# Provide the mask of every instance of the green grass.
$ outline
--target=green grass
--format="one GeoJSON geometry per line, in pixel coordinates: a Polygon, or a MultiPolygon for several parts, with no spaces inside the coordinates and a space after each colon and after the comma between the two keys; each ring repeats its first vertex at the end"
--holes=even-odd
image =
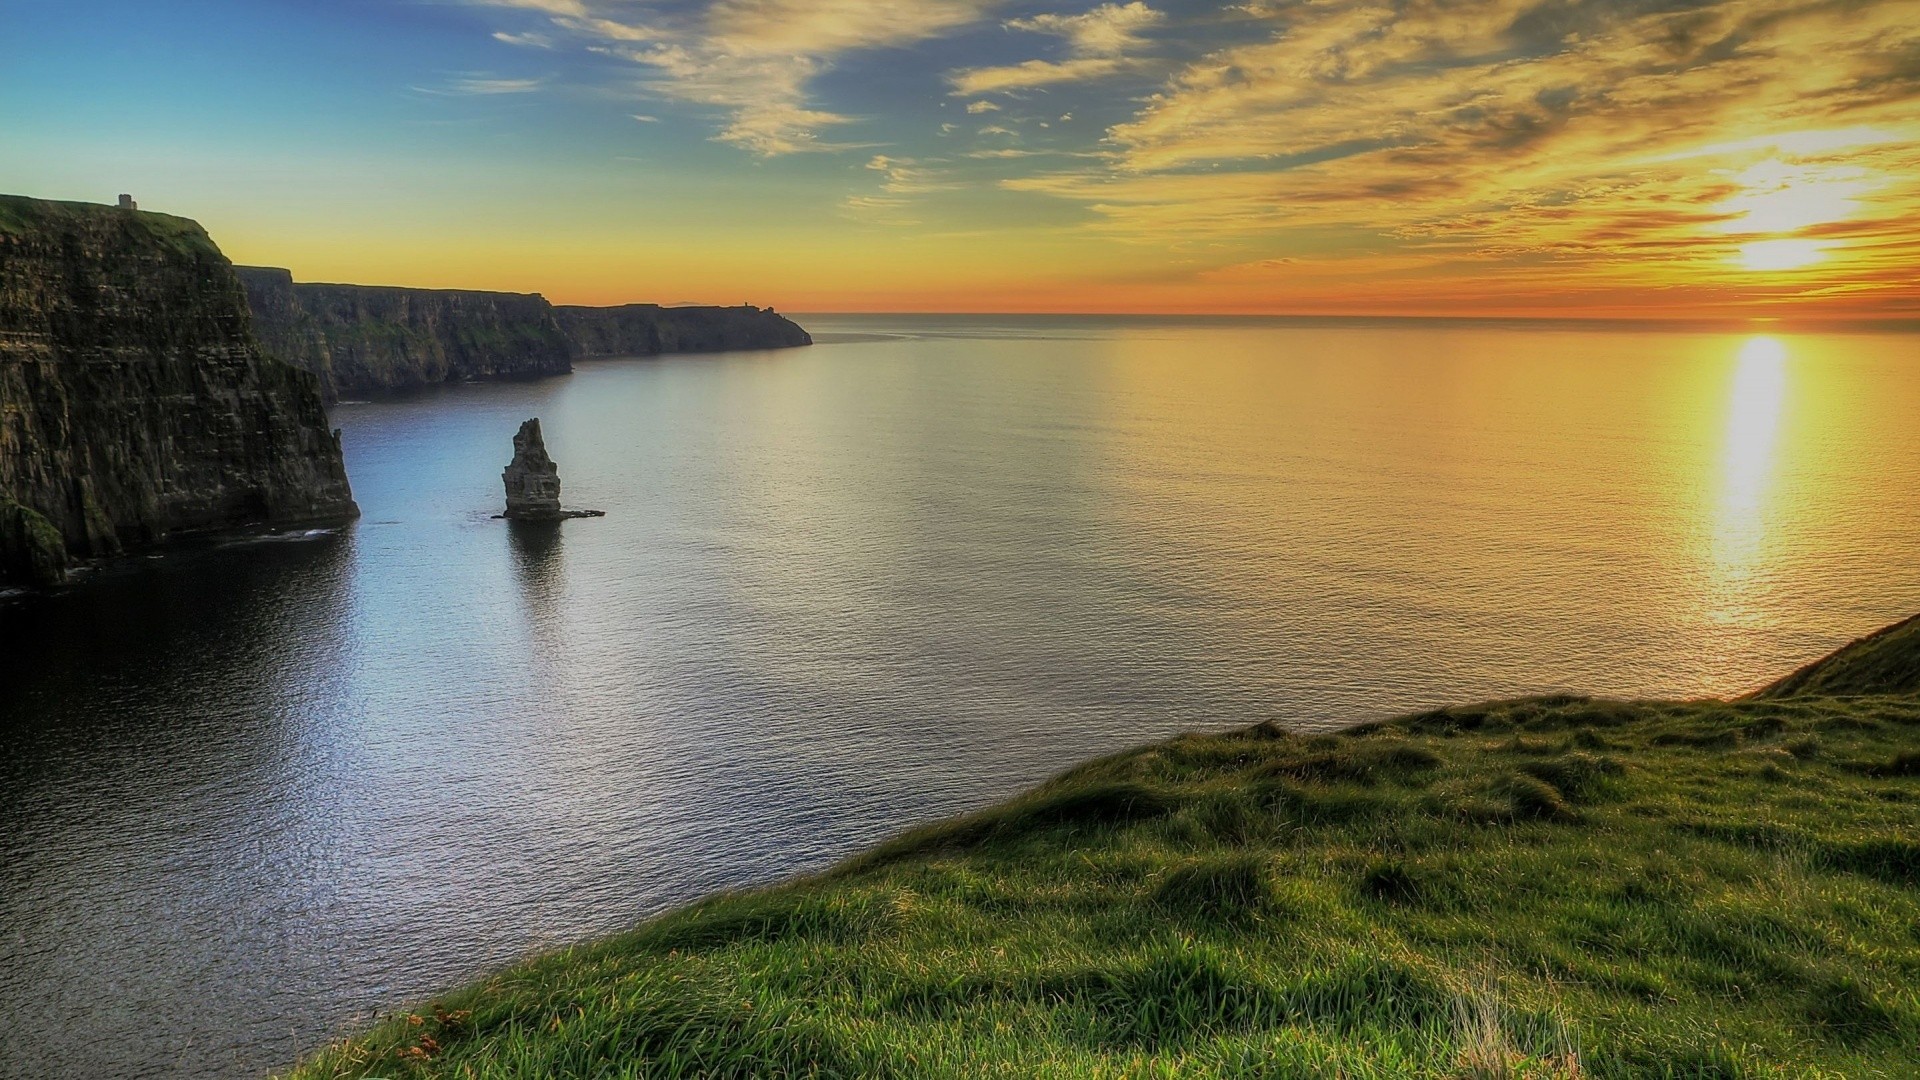
{"type": "Polygon", "coordinates": [[[201,225],[191,219],[145,211],[124,211],[114,206],[91,203],[41,200],[13,195],[0,195],[0,234],[45,238],[95,231],[105,234],[119,229],[141,237],[141,241],[187,258],[225,260],[201,225]]]}
{"type": "Polygon", "coordinates": [[[1759,697],[1784,697],[1809,695],[1850,696],[1883,693],[1920,694],[1920,614],[1856,641],[1830,656],[1797,671],[1758,693],[1759,697]]]}
{"type": "Polygon", "coordinates": [[[1920,698],[1888,695],[1653,704],[1559,697],[1456,707],[1328,736],[1298,737],[1268,726],[1177,739],[1087,764],[1003,805],[899,837],[815,878],[705,901],[611,939],[545,956],[397,1016],[299,1066],[293,1077],[1353,1077],[1910,1077],[1920,1066],[1920,698]]]}

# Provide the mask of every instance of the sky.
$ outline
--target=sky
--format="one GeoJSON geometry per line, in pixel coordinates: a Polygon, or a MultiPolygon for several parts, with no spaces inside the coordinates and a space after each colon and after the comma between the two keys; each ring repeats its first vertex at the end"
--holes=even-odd
{"type": "Polygon", "coordinates": [[[0,0],[0,192],[98,202],[132,192],[144,207],[200,219],[235,262],[288,266],[300,280],[539,291],[559,303],[755,303],[792,311],[1007,311],[1920,320],[1920,0],[1487,0],[1247,0],[1241,3],[888,0],[0,0]]]}

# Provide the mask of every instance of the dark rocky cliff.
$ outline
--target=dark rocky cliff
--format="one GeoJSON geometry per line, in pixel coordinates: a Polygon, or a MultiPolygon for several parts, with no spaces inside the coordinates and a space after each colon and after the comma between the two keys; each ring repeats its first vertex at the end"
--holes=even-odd
{"type": "Polygon", "coordinates": [[[257,524],[328,523],[356,516],[336,434],[329,431],[314,376],[264,357],[252,337],[246,299],[230,265],[197,222],[103,206],[0,196],[0,580],[45,583],[56,580],[67,560],[111,555],[183,532],[257,524]]]}
{"type": "Polygon", "coordinates": [[[444,382],[496,378],[530,378],[569,372],[576,349],[558,325],[553,308],[542,296],[529,294],[297,283],[286,269],[239,267],[260,339],[268,352],[317,375],[330,400],[344,394],[391,391],[444,382]]]}
{"type": "Polygon", "coordinates": [[[561,325],[585,357],[639,356],[666,353],[782,348],[812,345],[812,339],[804,329],[773,311],[746,305],[735,307],[690,306],[669,308],[651,304],[633,304],[607,308],[564,306],[557,309],[561,325]]]}
{"type": "Polygon", "coordinates": [[[267,352],[319,376],[327,399],[474,379],[529,378],[568,373],[574,358],[794,347],[813,343],[805,330],[769,309],[750,307],[666,307],[638,304],[607,308],[555,307],[537,294],[296,283],[287,269],[238,267],[253,311],[255,330],[267,352]]]}

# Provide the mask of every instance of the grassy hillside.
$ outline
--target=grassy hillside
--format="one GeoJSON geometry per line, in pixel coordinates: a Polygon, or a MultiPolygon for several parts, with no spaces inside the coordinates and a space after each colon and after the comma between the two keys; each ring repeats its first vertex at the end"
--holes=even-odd
{"type": "MultiPolygon", "coordinates": [[[[812,880],[706,901],[613,939],[547,956],[399,1016],[301,1066],[295,1077],[1113,1076],[1910,1077],[1920,1066],[1920,697],[1889,695],[1630,704],[1563,697],[1458,707],[1329,736],[1302,738],[1268,727],[1180,739],[1090,763],[996,809],[901,837],[812,880]]],[[[1845,653],[1826,674],[1869,670],[1845,653]]]]}
{"type": "Polygon", "coordinates": [[[1920,694],[1920,614],[1854,642],[1760,691],[1757,697],[1772,698],[1819,695],[1840,697],[1881,694],[1920,694]]]}

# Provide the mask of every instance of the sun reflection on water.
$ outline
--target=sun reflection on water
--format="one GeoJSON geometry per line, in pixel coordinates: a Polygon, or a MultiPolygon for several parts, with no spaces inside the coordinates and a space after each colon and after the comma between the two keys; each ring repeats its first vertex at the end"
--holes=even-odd
{"type": "Polygon", "coordinates": [[[1768,504],[1775,478],[1775,453],[1785,408],[1789,378],[1788,351],[1784,343],[1771,335],[1749,337],[1738,353],[1730,391],[1721,462],[1719,499],[1712,540],[1712,570],[1719,601],[1711,615],[1717,623],[1749,622],[1753,617],[1753,594],[1764,571],[1761,555],[1765,547],[1768,504]]]}

